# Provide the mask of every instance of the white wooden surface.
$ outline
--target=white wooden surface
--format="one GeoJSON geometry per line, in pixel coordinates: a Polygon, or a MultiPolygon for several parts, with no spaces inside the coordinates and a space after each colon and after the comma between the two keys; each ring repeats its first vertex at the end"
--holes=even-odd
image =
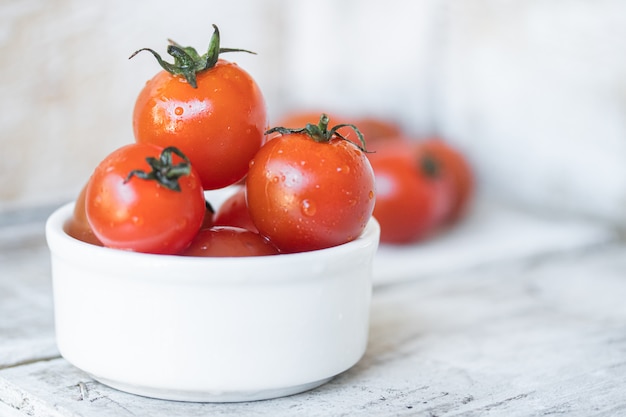
{"type": "Polygon", "coordinates": [[[426,415],[430,416],[535,415],[611,416],[626,415],[626,326],[626,244],[607,227],[515,211],[497,205],[479,204],[475,214],[455,233],[425,244],[415,251],[416,259],[439,259],[440,268],[415,269],[413,277],[378,279],[374,292],[371,316],[370,342],[364,357],[355,367],[314,391],[275,400],[235,404],[204,404],[161,401],[123,393],[97,383],[59,357],[54,344],[48,254],[42,236],[42,222],[6,225],[0,229],[0,416],[155,416],[246,415],[259,416],[426,415]],[[462,257],[465,250],[473,254],[473,263],[449,264],[462,257]],[[495,219],[478,228],[472,225],[486,219],[495,219]]]}

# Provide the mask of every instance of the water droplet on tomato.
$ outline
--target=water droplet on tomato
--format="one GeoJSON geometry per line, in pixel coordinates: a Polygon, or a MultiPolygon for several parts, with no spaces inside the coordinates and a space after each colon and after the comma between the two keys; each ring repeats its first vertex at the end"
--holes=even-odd
{"type": "Polygon", "coordinates": [[[301,203],[301,210],[303,214],[307,216],[311,216],[315,215],[316,211],[316,204],[312,201],[308,199],[304,199],[301,203]]]}
{"type": "Polygon", "coordinates": [[[181,107],[179,106],[174,109],[174,113],[178,116],[180,116],[184,113],[184,109],[181,107]]]}

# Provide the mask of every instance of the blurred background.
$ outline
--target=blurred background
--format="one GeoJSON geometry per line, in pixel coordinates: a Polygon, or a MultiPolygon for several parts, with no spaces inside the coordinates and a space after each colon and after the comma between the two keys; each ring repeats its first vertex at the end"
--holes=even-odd
{"type": "Polygon", "coordinates": [[[626,227],[626,2],[619,0],[341,0],[237,0],[221,1],[107,0],[0,0],[0,213],[62,203],[74,199],[99,161],[118,146],[132,142],[132,109],[139,90],[159,69],[149,53],[127,60],[133,51],[147,46],[164,54],[168,38],[203,51],[208,44],[214,23],[220,27],[222,46],[251,49],[259,55],[229,54],[224,57],[236,62],[254,77],[262,88],[272,120],[293,109],[312,108],[356,116],[371,115],[395,120],[414,137],[438,134],[458,147],[476,168],[480,194],[505,200],[525,208],[593,218],[626,227]]]}

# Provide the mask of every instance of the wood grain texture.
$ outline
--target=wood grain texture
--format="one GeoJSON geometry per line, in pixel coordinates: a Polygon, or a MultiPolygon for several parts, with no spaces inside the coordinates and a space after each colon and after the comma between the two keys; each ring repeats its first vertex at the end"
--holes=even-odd
{"type": "Polygon", "coordinates": [[[0,369],[20,364],[59,356],[55,343],[54,336],[52,291],[51,287],[49,253],[43,238],[43,221],[37,222],[18,223],[0,228],[0,369]]]}
{"type": "MultiPolygon", "coordinates": [[[[0,404],[21,415],[62,417],[213,415],[289,416],[408,415],[448,416],[544,416],[558,414],[573,416],[614,416],[626,413],[626,308],[622,302],[626,287],[626,242],[613,241],[538,257],[520,258],[459,271],[422,277],[418,280],[392,283],[375,288],[371,313],[370,341],[365,355],[356,366],[313,391],[274,400],[234,404],[204,404],[161,401],[128,394],[106,387],[60,358],[34,360],[0,370],[0,404]]],[[[44,278],[47,265],[41,247],[34,252],[39,263],[23,282],[29,283],[17,294],[36,293],[45,300],[49,287],[44,278]]],[[[51,334],[50,322],[46,323],[49,301],[44,301],[38,317],[23,322],[44,333],[51,334]]],[[[24,259],[17,256],[24,248],[13,253],[12,258],[24,266],[24,259]]]]}

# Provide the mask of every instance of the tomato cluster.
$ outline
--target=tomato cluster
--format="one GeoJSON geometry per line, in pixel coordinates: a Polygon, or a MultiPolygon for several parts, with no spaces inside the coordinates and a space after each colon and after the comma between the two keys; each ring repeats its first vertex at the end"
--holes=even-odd
{"type": "Polygon", "coordinates": [[[373,214],[375,200],[374,173],[365,152],[362,135],[354,125],[341,123],[331,128],[326,114],[318,114],[313,122],[290,128],[280,127],[269,129],[265,102],[260,89],[252,77],[236,64],[219,58],[220,53],[246,50],[220,48],[219,30],[215,27],[207,53],[201,55],[194,49],[171,42],[167,50],[175,63],[166,62],[157,52],[147,48],[137,50],[150,52],[163,69],[147,82],[137,97],[133,114],[134,142],[115,150],[98,165],[76,202],[73,217],[66,226],[67,233],[86,242],[119,249],[150,253],[195,256],[250,256],[309,251],[339,245],[358,238],[373,214]],[[245,185],[216,211],[205,198],[206,191],[239,185],[245,177],[245,185]]]}
{"type": "MultiPolygon", "coordinates": [[[[376,183],[376,201],[373,215],[379,222],[381,229],[380,243],[395,244],[409,244],[419,242],[433,236],[439,231],[449,227],[462,219],[473,199],[475,191],[475,181],[472,169],[468,161],[460,151],[440,137],[414,138],[403,130],[398,123],[385,118],[368,116],[356,118],[355,123],[367,140],[367,155],[374,171],[376,183]]],[[[313,121],[316,112],[306,111],[299,111],[282,116],[280,123],[284,125],[296,125],[313,121]]],[[[353,131],[340,130],[348,140],[358,142],[353,131]]],[[[334,119],[343,120],[342,116],[333,115],[334,119]]]]}

